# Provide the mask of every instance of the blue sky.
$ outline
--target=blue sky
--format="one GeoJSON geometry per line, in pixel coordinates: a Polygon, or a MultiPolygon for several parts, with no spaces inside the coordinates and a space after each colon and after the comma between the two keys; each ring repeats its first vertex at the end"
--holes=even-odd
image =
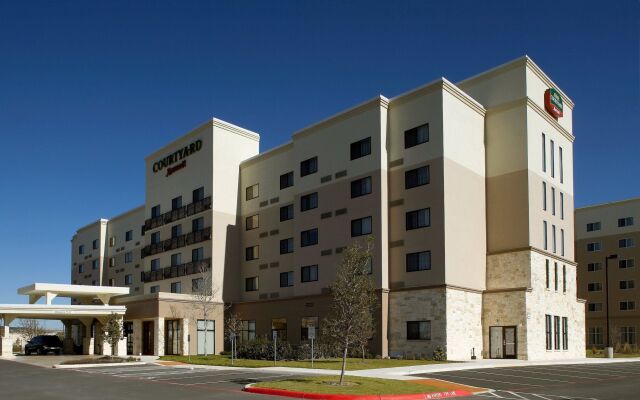
{"type": "Polygon", "coordinates": [[[69,282],[70,241],[75,229],[103,216],[108,218],[144,202],[144,156],[214,115],[262,134],[261,151],[286,141],[294,131],[378,94],[390,97],[443,76],[454,82],[525,54],[530,55],[574,101],[576,206],[640,196],[638,150],[640,146],[639,9],[637,1],[598,2],[452,1],[368,1],[107,1],[0,1],[0,244],[0,302],[25,302],[15,291],[20,286],[37,281],[69,282]]]}

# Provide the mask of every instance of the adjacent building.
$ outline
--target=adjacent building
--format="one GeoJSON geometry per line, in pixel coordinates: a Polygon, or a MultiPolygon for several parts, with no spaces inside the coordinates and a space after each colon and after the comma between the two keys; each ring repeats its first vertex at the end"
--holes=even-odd
{"type": "Polygon", "coordinates": [[[600,347],[606,346],[608,334],[610,346],[637,345],[637,331],[640,327],[640,313],[639,309],[640,295],[634,283],[640,281],[636,261],[640,259],[640,249],[636,246],[640,239],[640,198],[626,200],[596,205],[576,209],[575,227],[576,235],[576,257],[579,263],[578,282],[578,293],[580,297],[587,299],[586,326],[586,335],[587,346],[600,347]],[[609,317],[609,334],[607,330],[607,304],[609,317]]]}
{"type": "Polygon", "coordinates": [[[244,318],[241,340],[275,335],[294,344],[308,340],[308,327],[321,328],[331,302],[329,288],[345,247],[372,235],[375,244],[370,273],[377,291],[376,330],[369,345],[371,353],[383,356],[430,356],[437,347],[445,348],[450,359],[467,359],[471,357],[541,359],[584,356],[584,302],[577,299],[573,238],[573,149],[572,102],[529,57],[523,57],[453,85],[444,77],[391,99],[379,96],[294,133],[290,142],[259,154],[259,135],[214,118],[147,157],[145,204],[109,221],[103,219],[79,230],[72,240],[72,282],[85,284],[129,286],[132,294],[116,301],[127,306],[127,328],[131,352],[150,354],[203,353],[208,346],[209,353],[223,350],[224,304],[244,318]],[[204,278],[215,287],[215,313],[206,317],[194,310],[193,294],[204,278]]]}

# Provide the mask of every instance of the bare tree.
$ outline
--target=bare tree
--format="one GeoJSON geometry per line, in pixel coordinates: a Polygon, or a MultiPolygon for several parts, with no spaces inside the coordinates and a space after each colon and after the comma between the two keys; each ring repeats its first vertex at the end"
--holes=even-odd
{"type": "Polygon", "coordinates": [[[109,343],[111,346],[111,353],[114,357],[117,352],[118,344],[123,338],[123,326],[122,317],[112,312],[106,319],[101,328],[101,332],[100,332],[102,340],[109,343]]]}
{"type": "Polygon", "coordinates": [[[329,314],[325,319],[323,324],[324,328],[323,332],[338,346],[342,353],[342,364],[340,378],[340,385],[343,385],[347,355],[350,347],[360,346],[370,337],[374,324],[372,313],[376,303],[376,298],[373,283],[369,273],[369,268],[373,241],[370,237],[363,248],[359,243],[354,243],[345,250],[342,261],[337,270],[337,277],[330,287],[333,299],[329,314]]]}
{"type": "Polygon", "coordinates": [[[231,352],[232,356],[231,361],[234,366],[234,358],[236,357],[235,348],[239,335],[242,329],[242,325],[243,323],[240,314],[236,313],[230,313],[225,322],[225,332],[228,339],[231,344],[231,352]]]}
{"type": "Polygon", "coordinates": [[[45,331],[43,326],[39,320],[33,319],[20,319],[18,323],[18,329],[22,338],[26,341],[30,341],[33,337],[44,334],[45,331]]]}
{"type": "Polygon", "coordinates": [[[213,276],[212,269],[210,264],[201,262],[198,266],[197,281],[193,288],[193,307],[195,312],[196,327],[198,318],[202,318],[204,321],[204,356],[208,355],[207,347],[208,325],[209,318],[220,304],[215,301],[218,293],[218,288],[213,285],[213,276]]]}

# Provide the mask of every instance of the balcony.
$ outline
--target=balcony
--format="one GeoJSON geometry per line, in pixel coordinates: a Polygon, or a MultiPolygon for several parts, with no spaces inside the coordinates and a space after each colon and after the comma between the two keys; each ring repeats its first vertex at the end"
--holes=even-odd
{"type": "Polygon", "coordinates": [[[174,210],[169,211],[158,216],[145,220],[143,228],[145,232],[147,231],[181,219],[201,212],[211,208],[211,198],[210,196],[198,201],[187,205],[174,210]]]}
{"type": "Polygon", "coordinates": [[[186,263],[175,266],[171,266],[159,269],[155,271],[146,271],[142,273],[142,281],[146,283],[153,282],[161,280],[196,274],[207,271],[211,268],[211,259],[209,258],[203,260],[186,263]]]}
{"type": "Polygon", "coordinates": [[[208,227],[201,230],[192,232],[173,238],[162,241],[158,243],[148,245],[143,248],[141,252],[141,256],[142,258],[160,253],[165,251],[174,250],[186,246],[209,240],[211,237],[211,227],[208,227]]]}

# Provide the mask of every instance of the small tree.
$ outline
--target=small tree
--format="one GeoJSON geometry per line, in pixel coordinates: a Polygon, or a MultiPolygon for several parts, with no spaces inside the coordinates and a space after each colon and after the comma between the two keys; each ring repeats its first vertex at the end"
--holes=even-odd
{"type": "Polygon", "coordinates": [[[373,283],[369,273],[369,268],[373,241],[370,237],[364,247],[355,242],[344,251],[343,259],[337,270],[337,275],[335,280],[330,286],[333,300],[328,317],[323,321],[324,333],[335,342],[337,347],[342,352],[342,364],[339,385],[343,384],[348,352],[350,347],[362,345],[369,337],[374,328],[374,324],[372,312],[376,302],[376,298],[373,283]]]}
{"type": "Polygon", "coordinates": [[[34,319],[20,319],[18,325],[19,332],[21,337],[26,341],[30,341],[33,337],[44,334],[44,328],[38,320],[34,319]]]}
{"type": "Polygon", "coordinates": [[[208,321],[215,308],[219,306],[215,301],[218,291],[217,287],[213,287],[213,276],[211,266],[207,263],[201,262],[198,267],[198,274],[197,283],[193,290],[193,306],[196,313],[196,324],[198,318],[202,318],[204,321],[204,355],[208,356],[207,345],[208,321]]]}
{"type": "Polygon", "coordinates": [[[123,338],[123,328],[122,317],[112,312],[106,319],[101,328],[101,336],[102,340],[110,344],[112,351],[112,356],[117,352],[118,344],[123,338]]]}
{"type": "Polygon", "coordinates": [[[237,313],[230,313],[225,322],[225,329],[226,335],[231,345],[232,365],[234,365],[234,358],[236,357],[235,348],[235,344],[237,343],[238,337],[242,329],[242,321],[241,316],[237,313]]]}

